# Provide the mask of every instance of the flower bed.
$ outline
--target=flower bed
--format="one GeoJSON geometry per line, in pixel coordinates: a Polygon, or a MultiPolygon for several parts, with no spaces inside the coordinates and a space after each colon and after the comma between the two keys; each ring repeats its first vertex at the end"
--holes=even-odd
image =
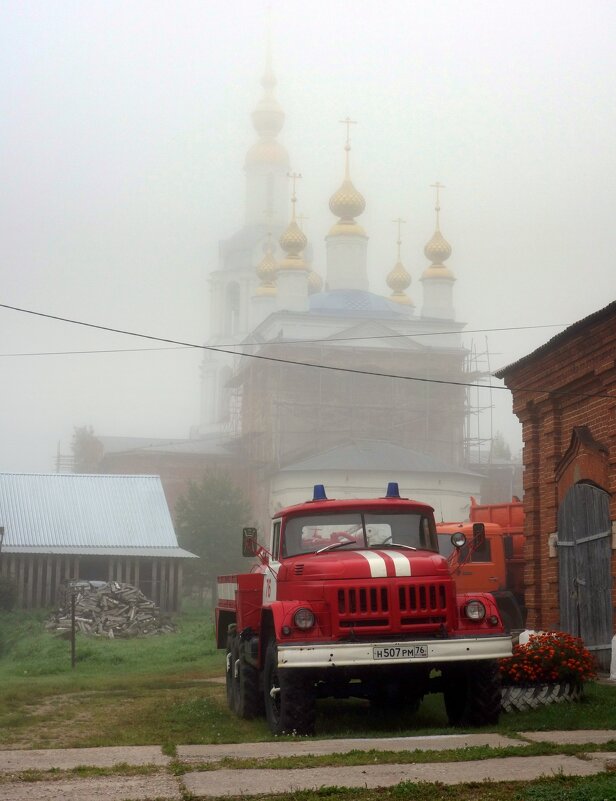
{"type": "Polygon", "coordinates": [[[506,711],[531,709],[541,705],[577,700],[582,696],[584,682],[596,676],[593,658],[580,639],[562,632],[545,632],[531,635],[527,644],[515,646],[511,657],[500,660],[500,670],[502,686],[502,706],[506,711]]]}

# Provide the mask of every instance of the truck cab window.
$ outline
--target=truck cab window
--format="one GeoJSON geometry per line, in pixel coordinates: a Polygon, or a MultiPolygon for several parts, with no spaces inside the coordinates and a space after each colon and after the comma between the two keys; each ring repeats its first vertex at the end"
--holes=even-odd
{"type": "Polygon", "coordinates": [[[281,522],[278,520],[273,522],[272,531],[272,556],[274,560],[278,561],[280,557],[280,536],[281,522]]]}

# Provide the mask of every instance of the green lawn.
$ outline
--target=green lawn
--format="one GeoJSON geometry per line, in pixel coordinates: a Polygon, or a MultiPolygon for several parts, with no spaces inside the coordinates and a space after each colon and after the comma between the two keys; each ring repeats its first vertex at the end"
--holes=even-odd
{"type": "MultiPolygon", "coordinates": [[[[240,721],[227,711],[224,685],[219,681],[224,673],[224,654],[215,647],[210,614],[194,610],[180,616],[177,633],[135,640],[99,640],[78,637],[76,669],[70,670],[70,643],[42,631],[43,615],[18,613],[0,615],[0,746],[37,747],[69,747],[103,745],[163,744],[171,754],[176,743],[215,743],[267,740],[272,738],[264,720],[240,721]]],[[[320,701],[316,728],[320,737],[354,737],[449,733],[441,696],[427,696],[417,715],[373,713],[364,701],[320,701]]],[[[580,703],[554,706],[526,713],[503,714],[496,731],[507,733],[524,730],[592,728],[616,728],[616,687],[589,683],[585,699],[580,703]]]]}

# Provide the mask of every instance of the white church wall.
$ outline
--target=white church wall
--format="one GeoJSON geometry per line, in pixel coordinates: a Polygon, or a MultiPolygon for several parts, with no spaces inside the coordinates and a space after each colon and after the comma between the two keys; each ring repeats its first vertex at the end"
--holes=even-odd
{"type": "Polygon", "coordinates": [[[270,514],[273,515],[282,508],[310,500],[314,484],[324,484],[328,498],[346,499],[351,498],[376,498],[385,496],[388,481],[398,481],[401,495],[433,506],[437,522],[446,521],[454,522],[468,519],[471,495],[477,498],[480,492],[480,477],[466,474],[445,474],[398,472],[387,473],[364,470],[349,471],[327,470],[317,473],[313,471],[299,471],[279,472],[272,477],[270,487],[270,514]]]}

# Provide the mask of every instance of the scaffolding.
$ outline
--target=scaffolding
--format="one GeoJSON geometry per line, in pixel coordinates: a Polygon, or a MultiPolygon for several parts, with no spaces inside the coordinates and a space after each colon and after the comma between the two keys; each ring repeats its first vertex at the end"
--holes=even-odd
{"type": "Polygon", "coordinates": [[[486,336],[483,349],[479,349],[475,340],[472,340],[465,361],[465,372],[470,385],[466,388],[466,396],[464,422],[464,445],[465,461],[467,465],[487,466],[491,464],[492,456],[493,422],[493,411],[494,407],[491,383],[490,353],[486,336]]]}

